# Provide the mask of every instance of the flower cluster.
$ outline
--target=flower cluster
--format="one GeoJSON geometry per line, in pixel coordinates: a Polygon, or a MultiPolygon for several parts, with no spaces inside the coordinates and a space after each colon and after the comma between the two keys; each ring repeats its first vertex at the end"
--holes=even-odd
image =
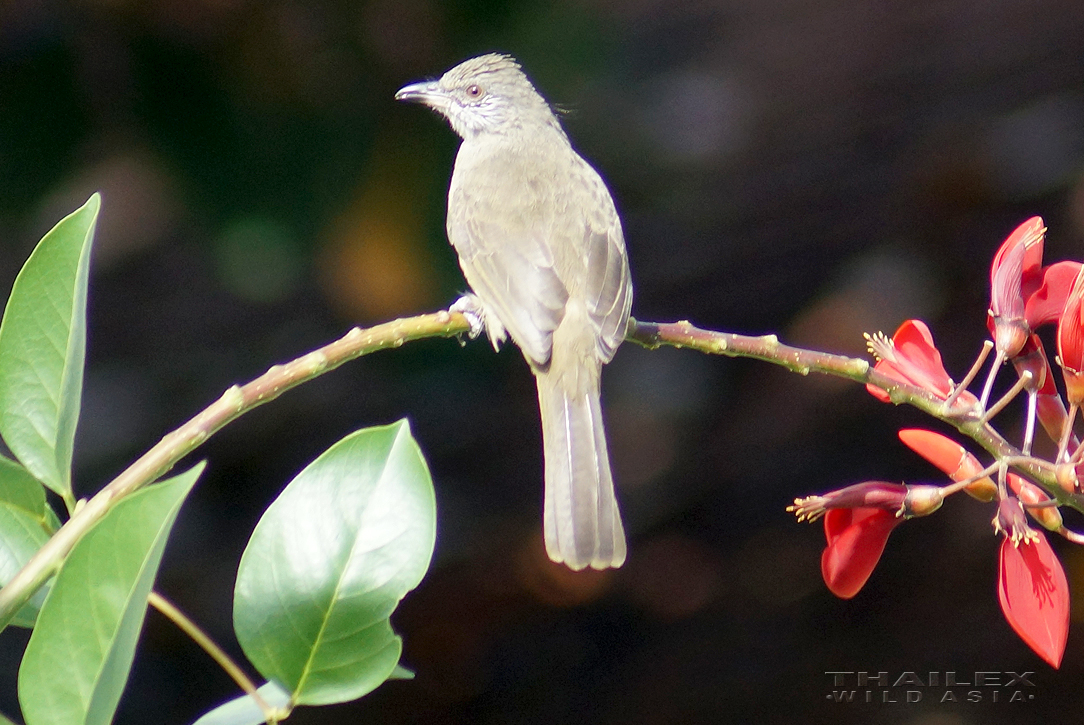
{"type": "Polygon", "coordinates": [[[997,508],[992,519],[993,533],[1001,537],[997,593],[1004,616],[1021,639],[1054,668],[1061,664],[1069,626],[1069,592],[1065,573],[1043,530],[1033,527],[1028,516],[1043,528],[1076,543],[1084,543],[1084,536],[1065,528],[1059,506],[1067,505],[1084,510],[1080,479],[1084,471],[1084,447],[1073,433],[1073,422],[1084,401],[1084,266],[1067,260],[1043,267],[1044,220],[1036,216],[1020,225],[1001,245],[990,268],[991,292],[987,323],[991,339],[959,385],[948,376],[928,325],[915,319],[904,322],[891,339],[882,333],[866,337],[876,363],[868,377],[867,390],[882,402],[919,399],[937,417],[967,432],[996,457],[992,464],[984,467],[977,456],[955,441],[932,430],[906,429],[898,432],[902,442],[942,471],[952,481],[943,485],[908,485],[871,480],[822,495],[797,499],[789,509],[802,521],[823,519],[827,544],[820,561],[827,588],[842,599],[856,596],[872,573],[893,530],[905,520],[935,513],[946,497],[962,491],[997,508]],[[1023,391],[1027,403],[1023,441],[1017,450],[988,424],[990,420],[1023,391]],[[1057,362],[1066,391],[1063,398],[1037,330],[1046,324],[1056,324],[1057,362]],[[990,396],[997,373],[1010,361],[1018,376],[1013,388],[991,406],[990,396]],[[1031,455],[1036,420],[1058,447],[1055,457],[1050,461],[1031,455]],[[991,347],[995,354],[979,397],[967,389],[983,367],[991,347]]]}

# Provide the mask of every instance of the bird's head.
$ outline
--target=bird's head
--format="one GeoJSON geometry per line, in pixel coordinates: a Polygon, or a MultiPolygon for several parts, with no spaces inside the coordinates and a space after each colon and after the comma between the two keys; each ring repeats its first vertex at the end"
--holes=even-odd
{"type": "Polygon", "coordinates": [[[539,95],[518,64],[511,56],[494,53],[471,58],[450,69],[438,80],[418,82],[401,88],[395,95],[396,99],[423,103],[445,116],[456,133],[466,140],[484,133],[507,133],[539,125],[560,127],[546,101],[539,95]]]}

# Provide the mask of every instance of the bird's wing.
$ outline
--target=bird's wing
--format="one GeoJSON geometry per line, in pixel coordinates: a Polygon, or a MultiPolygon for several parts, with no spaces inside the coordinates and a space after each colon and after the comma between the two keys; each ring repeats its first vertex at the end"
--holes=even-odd
{"type": "MultiPolygon", "coordinates": [[[[569,292],[555,271],[553,257],[539,230],[527,230],[515,224],[502,224],[499,215],[456,213],[450,204],[448,223],[448,233],[468,282],[487,313],[495,316],[530,361],[541,368],[549,363],[552,346],[552,334],[562,319],[569,292]]],[[[468,197],[459,199],[459,203],[469,205],[474,201],[468,197]]]]}
{"type": "Polygon", "coordinates": [[[632,300],[631,278],[620,221],[607,190],[596,174],[592,185],[595,199],[591,207],[597,211],[588,220],[585,231],[587,236],[585,247],[586,284],[585,288],[589,315],[596,328],[597,353],[601,362],[609,362],[625,336],[632,300]]]}
{"type": "Polygon", "coordinates": [[[570,293],[583,300],[594,328],[597,358],[607,363],[624,337],[633,294],[621,226],[611,196],[598,174],[566,145],[567,155],[555,153],[537,155],[522,147],[511,152],[499,145],[479,146],[465,144],[460,149],[450,191],[447,222],[448,237],[457,251],[464,274],[487,313],[495,316],[535,366],[546,367],[551,355],[553,333],[561,322],[570,293]]]}

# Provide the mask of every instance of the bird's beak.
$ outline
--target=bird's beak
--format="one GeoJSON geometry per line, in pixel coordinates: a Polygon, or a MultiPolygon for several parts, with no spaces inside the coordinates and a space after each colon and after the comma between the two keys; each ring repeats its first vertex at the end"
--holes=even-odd
{"type": "Polygon", "coordinates": [[[438,81],[425,81],[408,85],[398,90],[395,95],[396,100],[422,103],[438,110],[445,108],[448,104],[448,98],[439,85],[438,81]]]}

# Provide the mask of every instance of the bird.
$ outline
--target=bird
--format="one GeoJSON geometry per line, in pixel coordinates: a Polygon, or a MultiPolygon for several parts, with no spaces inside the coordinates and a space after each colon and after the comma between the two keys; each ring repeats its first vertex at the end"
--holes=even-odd
{"type": "Polygon", "coordinates": [[[483,328],[495,350],[510,336],[521,351],[536,379],[542,427],[544,460],[544,540],[549,558],[574,570],[619,568],[626,560],[627,546],[612,476],[601,405],[600,380],[602,366],[611,361],[626,334],[633,296],[631,276],[622,228],[613,198],[598,172],[574,150],[556,114],[510,54],[491,53],[465,60],[436,79],[406,85],[395,94],[395,99],[421,103],[442,115],[461,139],[448,191],[446,231],[471,291],[451,307],[468,315],[475,337],[483,328]]]}

